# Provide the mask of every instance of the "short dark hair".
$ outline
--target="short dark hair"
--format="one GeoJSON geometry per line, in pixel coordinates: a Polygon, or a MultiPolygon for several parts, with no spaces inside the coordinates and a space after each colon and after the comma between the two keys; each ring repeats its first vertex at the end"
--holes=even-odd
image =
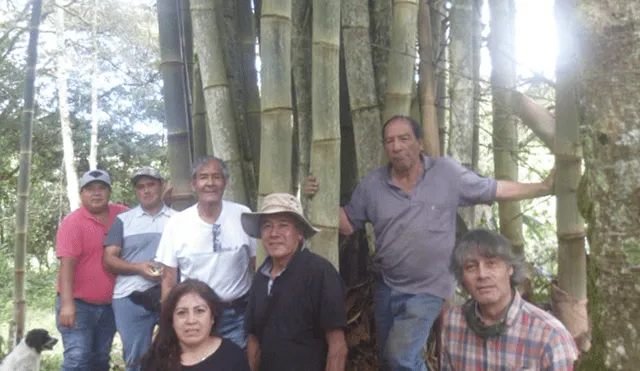
{"type": "Polygon", "coordinates": [[[151,345],[148,352],[144,355],[140,362],[144,369],[163,371],[167,371],[180,370],[180,354],[182,353],[177,335],[173,326],[173,315],[178,302],[182,297],[190,293],[194,293],[201,297],[207,304],[213,316],[213,325],[211,331],[211,335],[215,335],[217,325],[221,317],[222,309],[220,305],[220,299],[210,287],[205,283],[201,281],[193,279],[188,279],[173,287],[166,299],[162,302],[162,306],[158,324],[159,328],[158,332],[151,345]]]}
{"type": "Polygon", "coordinates": [[[197,171],[202,166],[207,164],[211,161],[217,161],[220,165],[223,175],[224,180],[227,181],[229,178],[229,171],[226,163],[221,159],[217,157],[213,156],[203,156],[196,159],[193,163],[191,169],[191,179],[195,179],[197,171]]]}
{"type": "Polygon", "coordinates": [[[382,140],[384,141],[386,127],[392,122],[397,120],[400,121],[404,121],[410,125],[412,129],[413,133],[417,140],[423,139],[424,135],[423,129],[421,125],[414,119],[408,116],[398,115],[392,117],[385,122],[382,127],[382,140]]]}
{"type": "Polygon", "coordinates": [[[468,255],[472,252],[476,252],[481,256],[489,258],[497,257],[503,260],[508,267],[513,267],[513,273],[510,278],[511,287],[515,288],[525,279],[524,260],[522,256],[518,256],[513,250],[510,242],[507,238],[500,234],[484,228],[474,229],[463,235],[453,251],[450,268],[451,271],[455,276],[459,284],[463,285],[462,272],[463,265],[468,255]]]}

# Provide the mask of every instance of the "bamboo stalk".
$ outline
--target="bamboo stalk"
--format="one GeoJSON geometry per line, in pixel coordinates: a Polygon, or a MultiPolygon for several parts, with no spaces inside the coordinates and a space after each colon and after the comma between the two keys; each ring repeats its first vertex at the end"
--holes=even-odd
{"type": "Polygon", "coordinates": [[[555,178],[557,230],[558,240],[558,286],[570,296],[582,303],[579,309],[563,303],[554,302],[555,313],[573,335],[581,351],[589,351],[590,343],[581,341],[590,330],[587,315],[587,306],[585,232],[584,222],[578,209],[577,189],[582,173],[582,148],[580,144],[580,119],[577,105],[576,88],[578,81],[573,63],[577,58],[577,54],[573,29],[576,25],[571,13],[571,1],[556,1],[555,13],[559,44],[556,68],[556,116],[559,124],[555,126],[555,148],[557,173],[555,178]],[[576,315],[577,310],[583,315],[576,315]]]}
{"type": "MultiPolygon", "coordinates": [[[[377,98],[379,106],[379,110],[382,116],[384,105],[387,89],[387,79],[390,50],[390,43],[393,0],[370,0],[371,7],[370,12],[370,24],[372,51],[373,66],[376,84],[377,98]]],[[[381,123],[385,120],[381,115],[380,121],[381,123]]]]}
{"type": "Polygon", "coordinates": [[[447,54],[447,50],[446,46],[447,40],[447,28],[446,15],[447,9],[445,0],[430,0],[432,6],[431,19],[431,23],[435,47],[434,48],[435,53],[434,58],[436,65],[436,95],[435,100],[440,153],[446,153],[446,138],[447,130],[446,126],[447,106],[446,88],[447,76],[447,68],[446,64],[447,54]]]}
{"type": "Polygon", "coordinates": [[[393,18],[391,30],[391,44],[387,76],[387,89],[384,102],[383,122],[396,115],[402,115],[409,116],[411,107],[412,91],[414,84],[414,69],[416,57],[417,16],[418,12],[418,0],[396,0],[393,4],[393,18]]]}
{"type": "Polygon", "coordinates": [[[371,48],[370,43],[369,13],[367,0],[342,0],[341,17],[346,76],[350,109],[354,135],[358,179],[362,179],[367,173],[379,165],[382,160],[380,156],[383,152],[380,134],[380,112],[377,99],[371,48]]]}
{"type": "MultiPolygon", "coordinates": [[[[292,7],[291,0],[260,0],[260,55],[262,64],[261,73],[261,124],[260,169],[258,193],[258,205],[263,197],[274,192],[291,192],[292,180],[291,170],[292,166],[292,143],[293,127],[291,83],[291,49],[292,7]]],[[[265,249],[259,248],[257,252],[257,263],[263,262],[265,255],[265,249]]]]}
{"type": "Polygon", "coordinates": [[[237,18],[238,39],[240,51],[245,99],[244,103],[245,107],[247,129],[249,133],[249,137],[252,163],[254,168],[254,173],[256,177],[255,181],[260,182],[256,175],[259,174],[260,152],[260,100],[257,77],[257,72],[255,67],[256,57],[256,20],[251,8],[251,0],[238,1],[237,10],[238,15],[237,18]]]}
{"type": "MultiPolygon", "coordinates": [[[[312,58],[311,45],[311,0],[293,0],[292,5],[292,65],[295,105],[295,115],[297,147],[297,162],[294,166],[297,176],[293,183],[304,184],[309,175],[311,150],[312,112],[311,87],[311,62],[312,58]]],[[[301,196],[301,201],[306,215],[310,215],[310,198],[301,196]]]]}
{"type": "Polygon", "coordinates": [[[34,105],[37,51],[42,4],[42,0],[33,0],[29,28],[30,32],[27,50],[27,61],[25,71],[24,106],[22,112],[22,123],[20,147],[20,164],[18,179],[16,210],[15,245],[14,272],[14,305],[13,320],[15,324],[15,345],[24,337],[25,325],[26,299],[25,294],[25,265],[28,235],[28,212],[29,190],[32,150],[32,126],[34,105]]]}
{"type": "MultiPolygon", "coordinates": [[[[515,88],[516,82],[514,40],[515,36],[515,7],[514,0],[489,0],[491,19],[490,23],[491,33],[489,47],[492,63],[492,73],[491,78],[493,101],[493,135],[495,178],[514,181],[518,181],[518,166],[517,159],[518,141],[516,121],[510,110],[509,92],[515,88]]],[[[519,254],[524,255],[524,243],[522,233],[522,216],[519,202],[499,202],[499,219],[500,231],[511,241],[514,251],[519,254]]]]}
{"type": "Polygon", "coordinates": [[[311,222],[322,230],[313,239],[312,250],[332,262],[335,267],[339,270],[338,227],[338,207],[340,199],[340,115],[339,94],[340,90],[339,77],[340,23],[340,1],[313,0],[312,42],[312,120],[313,124],[311,150],[311,170],[323,188],[311,199],[311,222]]]}
{"type": "Polygon", "coordinates": [[[207,155],[207,133],[206,110],[204,100],[204,95],[200,71],[196,62],[194,65],[192,91],[193,96],[192,115],[192,124],[193,128],[192,133],[192,138],[194,150],[194,157],[197,158],[207,155]]]}
{"type": "Polygon", "coordinates": [[[262,66],[261,73],[262,83],[261,106],[261,140],[259,198],[274,192],[291,192],[292,127],[293,125],[292,108],[291,79],[291,0],[262,0],[261,19],[261,54],[262,66]]]}
{"type": "Polygon", "coordinates": [[[424,132],[424,136],[423,147],[428,156],[435,157],[440,156],[440,151],[436,104],[436,76],[435,71],[436,67],[434,58],[435,52],[433,43],[434,39],[432,32],[433,28],[431,24],[431,10],[429,4],[429,0],[420,0],[419,7],[418,24],[419,34],[418,32],[419,46],[420,66],[419,95],[421,99],[421,107],[422,109],[421,120],[424,132]]]}
{"type": "Polygon", "coordinates": [[[186,103],[185,70],[183,64],[179,34],[179,18],[177,2],[170,0],[159,0],[157,4],[158,11],[159,33],[161,59],[160,70],[162,74],[164,85],[163,93],[165,110],[169,166],[173,188],[172,193],[172,207],[178,210],[185,209],[193,203],[193,196],[190,184],[190,134],[188,128],[188,113],[186,103]]]}
{"type": "Polygon", "coordinates": [[[257,185],[255,177],[250,138],[250,133],[248,127],[245,103],[247,100],[247,95],[245,89],[245,81],[243,66],[244,62],[242,57],[238,40],[238,34],[240,26],[238,22],[238,2],[234,1],[230,1],[216,0],[216,7],[222,17],[222,21],[223,29],[220,35],[223,39],[225,62],[230,89],[231,100],[234,111],[234,116],[237,127],[236,129],[242,167],[242,171],[245,187],[246,197],[250,208],[255,208],[257,203],[257,185]]]}
{"type": "Polygon", "coordinates": [[[220,19],[214,2],[203,0],[191,0],[191,12],[195,47],[202,80],[208,123],[210,128],[213,152],[218,157],[225,161],[229,169],[229,178],[225,192],[225,198],[243,204],[248,203],[242,166],[242,159],[238,142],[237,128],[232,105],[230,88],[224,61],[224,49],[222,36],[222,27],[219,23],[220,19]]]}

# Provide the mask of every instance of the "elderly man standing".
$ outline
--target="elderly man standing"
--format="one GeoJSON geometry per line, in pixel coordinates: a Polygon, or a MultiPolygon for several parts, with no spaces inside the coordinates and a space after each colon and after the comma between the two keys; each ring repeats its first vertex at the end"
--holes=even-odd
{"type": "Polygon", "coordinates": [[[254,279],[245,320],[245,327],[248,334],[248,356],[252,371],[344,371],[347,352],[343,329],[346,324],[343,283],[338,273],[329,261],[303,248],[305,241],[318,232],[303,215],[301,204],[294,196],[284,193],[274,193],[265,197],[259,212],[242,214],[242,226],[248,235],[261,239],[269,256],[259,269],[254,279]]]}
{"type": "Polygon", "coordinates": [[[60,261],[56,303],[57,327],[62,336],[64,348],[63,371],[108,371],[111,347],[116,330],[113,311],[111,305],[115,277],[105,270],[102,264],[104,238],[118,213],[127,210],[126,206],[109,203],[111,191],[111,180],[109,174],[102,170],[90,170],[83,175],[80,182],[80,194],[82,206],[65,217],[58,230],[56,238],[56,254],[60,261]]]}
{"type": "MultiPolygon", "coordinates": [[[[478,204],[490,204],[496,201],[517,200],[547,195],[552,189],[552,177],[540,183],[521,183],[482,177],[453,160],[445,157],[431,158],[422,153],[423,130],[419,123],[409,117],[395,116],[385,123],[382,130],[384,146],[390,164],[373,170],[364,177],[352,195],[350,203],[340,210],[340,233],[349,235],[356,229],[363,229],[366,222],[371,222],[374,228],[376,245],[374,264],[379,268],[382,277],[374,294],[374,314],[380,351],[389,369],[396,371],[413,370],[418,371],[427,370],[421,352],[427,340],[432,324],[439,314],[445,299],[452,297],[454,290],[454,280],[447,268],[454,245],[457,207],[478,204]]],[[[313,195],[319,186],[311,176],[305,188],[305,193],[313,195]]]]}
{"type": "Polygon", "coordinates": [[[516,288],[524,277],[522,259],[514,254],[510,242],[505,237],[485,229],[476,229],[467,233],[453,251],[451,269],[458,281],[472,297],[466,304],[451,309],[446,313],[442,335],[443,352],[441,358],[441,370],[542,370],[571,371],[578,353],[571,335],[561,322],[546,312],[522,299],[516,288]]]}
{"type": "Polygon", "coordinates": [[[150,167],[143,167],[137,171],[131,180],[134,187],[139,205],[133,209],[117,216],[104,241],[105,250],[103,260],[105,269],[117,276],[113,296],[112,304],[117,330],[122,340],[124,357],[127,371],[139,371],[141,367],[135,365],[151,344],[153,329],[159,318],[159,313],[138,303],[135,296],[147,290],[154,290],[160,283],[161,276],[153,262],[162,233],[166,224],[175,211],[164,205],[161,197],[164,186],[164,179],[158,170],[150,167]]]}
{"type": "Polygon", "coordinates": [[[166,226],[157,251],[156,261],[164,265],[162,284],[162,299],[166,298],[172,287],[176,285],[179,271],[181,280],[190,279],[197,279],[208,284],[224,302],[220,304],[224,311],[217,329],[221,336],[233,341],[241,347],[246,347],[246,336],[243,328],[244,314],[255,265],[256,241],[243,231],[240,219],[242,213],[251,212],[248,207],[222,199],[229,176],[226,164],[216,157],[204,157],[196,160],[193,165],[191,185],[196,194],[198,200],[197,204],[177,214],[170,219],[166,226]]]}

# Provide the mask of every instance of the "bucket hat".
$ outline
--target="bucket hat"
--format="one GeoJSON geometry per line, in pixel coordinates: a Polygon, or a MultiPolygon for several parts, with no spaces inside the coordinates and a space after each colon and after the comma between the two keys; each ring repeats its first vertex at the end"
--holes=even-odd
{"type": "Polygon", "coordinates": [[[258,212],[244,213],[241,216],[241,221],[244,231],[250,236],[256,238],[261,238],[261,233],[260,218],[264,215],[268,215],[281,213],[285,213],[289,214],[298,220],[303,229],[303,235],[305,239],[310,238],[321,230],[316,228],[305,218],[300,201],[293,195],[286,193],[273,193],[266,196],[262,202],[258,212]]]}

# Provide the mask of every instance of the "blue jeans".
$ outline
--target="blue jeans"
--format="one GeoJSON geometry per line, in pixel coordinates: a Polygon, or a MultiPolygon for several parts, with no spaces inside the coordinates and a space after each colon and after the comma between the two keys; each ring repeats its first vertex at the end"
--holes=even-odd
{"type": "Polygon", "coordinates": [[[247,339],[244,329],[244,322],[245,308],[225,308],[217,328],[217,333],[222,337],[232,341],[243,349],[246,349],[247,339]]]}
{"type": "Polygon", "coordinates": [[[75,299],[76,313],[76,323],[74,328],[59,325],[59,316],[61,303],[59,295],[56,300],[56,323],[58,330],[61,334],[64,349],[62,371],[109,371],[110,353],[114,336],[116,331],[115,322],[112,308],[110,304],[94,305],[75,299]]]}
{"type": "Polygon", "coordinates": [[[374,294],[374,314],[377,332],[378,343],[382,357],[388,369],[395,371],[427,371],[424,360],[421,356],[421,352],[425,345],[429,335],[432,324],[439,314],[444,301],[443,299],[429,294],[408,294],[392,289],[380,279],[374,294]]]}
{"type": "Polygon", "coordinates": [[[128,296],[123,298],[113,299],[112,304],[115,320],[117,330],[120,335],[123,345],[123,353],[126,364],[126,371],[140,371],[141,367],[135,364],[147,351],[152,340],[153,328],[160,318],[158,313],[149,311],[142,306],[132,302],[128,296]]]}

